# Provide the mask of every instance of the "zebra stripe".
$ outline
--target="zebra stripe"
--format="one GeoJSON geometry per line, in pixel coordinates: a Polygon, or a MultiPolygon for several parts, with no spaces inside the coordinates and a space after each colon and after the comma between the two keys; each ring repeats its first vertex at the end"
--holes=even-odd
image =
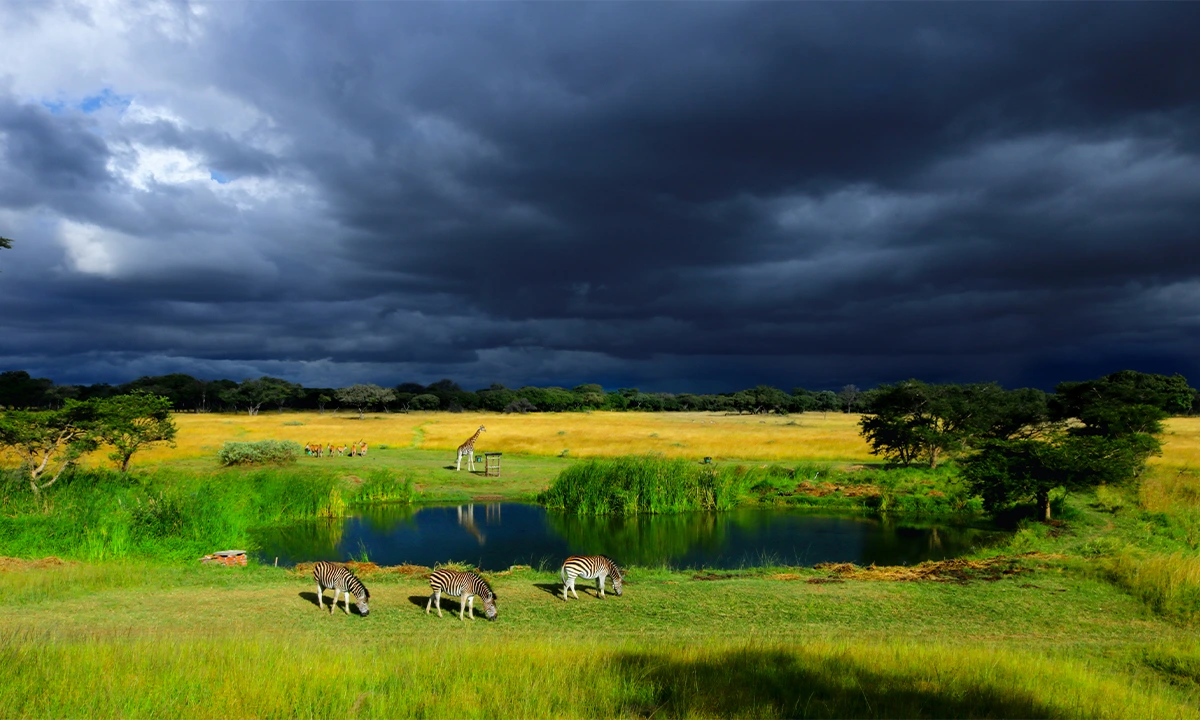
{"type": "Polygon", "coordinates": [[[575,588],[575,578],[596,579],[600,597],[604,598],[604,583],[606,577],[611,578],[614,593],[618,596],[622,596],[622,587],[624,572],[612,559],[605,556],[571,556],[563,564],[560,574],[563,584],[563,596],[566,601],[568,590],[578,599],[578,595],[575,588]]]}
{"type": "Polygon", "coordinates": [[[434,570],[430,577],[430,584],[433,591],[427,604],[426,611],[428,615],[431,608],[436,603],[439,617],[442,617],[440,602],[442,593],[460,598],[460,621],[464,616],[464,610],[468,610],[471,620],[475,619],[473,612],[473,598],[478,595],[483,601],[485,613],[489,620],[495,620],[497,615],[494,592],[485,580],[474,572],[459,571],[447,568],[434,570]]]}
{"type": "Polygon", "coordinates": [[[317,596],[319,608],[323,609],[323,593],[326,588],[331,588],[335,590],[335,595],[330,610],[331,614],[337,605],[340,594],[345,593],[345,612],[349,615],[350,593],[354,594],[356,598],[356,604],[362,616],[367,616],[369,612],[368,602],[370,593],[360,580],[345,567],[331,562],[320,561],[314,564],[313,576],[318,588],[317,596]]]}

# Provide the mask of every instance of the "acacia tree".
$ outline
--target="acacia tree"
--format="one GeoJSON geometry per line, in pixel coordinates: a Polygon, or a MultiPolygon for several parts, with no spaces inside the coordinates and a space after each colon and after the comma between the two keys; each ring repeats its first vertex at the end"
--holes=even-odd
{"type": "Polygon", "coordinates": [[[44,412],[9,410],[0,419],[0,446],[9,448],[21,458],[23,470],[35,495],[55,484],[67,468],[71,467],[80,457],[96,448],[97,414],[95,404],[68,399],[60,409],[44,412]]]}
{"type": "Polygon", "coordinates": [[[1008,438],[1037,431],[1046,420],[1046,405],[1044,392],[1026,389],[1007,391],[993,383],[962,385],[930,385],[914,379],[893,385],[882,385],[874,392],[869,413],[860,419],[861,434],[872,445],[872,453],[906,466],[922,460],[933,469],[944,455],[964,450],[984,440],[1008,438]]]}
{"type": "Polygon", "coordinates": [[[1050,491],[1060,488],[1069,490],[1129,480],[1141,473],[1147,459],[1161,450],[1157,437],[1163,430],[1162,421],[1170,414],[1186,411],[1194,392],[1180,375],[1170,377],[1123,370],[1093,381],[1060,384],[1049,404],[1052,423],[1045,431],[1024,437],[994,439],[982,444],[976,453],[964,460],[964,475],[990,511],[1009,503],[1033,500],[1043,520],[1051,520],[1050,491]]]}
{"type": "Polygon", "coordinates": [[[376,405],[390,402],[395,400],[395,391],[372,384],[356,384],[351,386],[337,390],[336,395],[338,401],[356,408],[359,414],[359,419],[363,418],[364,410],[376,405]]]}
{"type": "Polygon", "coordinates": [[[219,398],[233,406],[236,412],[237,406],[242,405],[246,407],[249,415],[254,416],[258,414],[262,405],[271,403],[278,404],[280,412],[288,399],[297,395],[300,386],[278,378],[265,376],[255,380],[245,380],[235,388],[230,388],[220,391],[219,398]]]}
{"type": "Polygon", "coordinates": [[[122,473],[127,472],[132,456],[142,447],[160,442],[174,444],[176,427],[170,415],[172,403],[167,397],[143,393],[136,393],[97,400],[97,424],[95,436],[97,440],[114,448],[108,457],[115,462],[122,473]]]}

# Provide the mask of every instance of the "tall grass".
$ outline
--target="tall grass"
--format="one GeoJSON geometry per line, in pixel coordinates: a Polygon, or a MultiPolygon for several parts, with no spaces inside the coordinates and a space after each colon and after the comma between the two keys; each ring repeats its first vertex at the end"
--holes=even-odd
{"type": "Polygon", "coordinates": [[[0,706],[15,716],[88,717],[567,717],[694,717],[881,718],[964,717],[1195,718],[1196,710],[1140,685],[1092,671],[1080,662],[1001,650],[954,648],[889,642],[786,644],[776,642],[685,645],[629,641],[602,644],[580,653],[570,643],[550,640],[480,642],[475,638],[434,638],[417,645],[372,640],[356,646],[354,652],[331,652],[326,639],[286,636],[132,639],[105,637],[70,643],[28,633],[15,633],[0,643],[0,706]],[[587,702],[580,701],[581,678],[586,678],[587,702]]]}
{"type": "Polygon", "coordinates": [[[561,472],[539,499],[547,508],[564,510],[584,515],[658,513],[676,513],[697,510],[729,510],[737,505],[750,485],[749,476],[735,467],[716,467],[681,460],[650,456],[633,456],[588,460],[569,467],[561,472]]]}
{"type": "Polygon", "coordinates": [[[39,499],[28,493],[5,495],[0,507],[0,554],[29,557],[49,555],[97,561],[136,557],[183,559],[222,549],[253,549],[251,529],[318,517],[340,517],[355,503],[379,501],[409,502],[413,495],[411,481],[380,470],[358,485],[322,468],[234,470],[200,474],[163,468],[151,473],[126,475],[99,468],[75,470],[39,499]]]}
{"type": "Polygon", "coordinates": [[[1194,624],[1200,621],[1200,557],[1193,553],[1150,554],[1126,550],[1104,559],[1102,567],[1109,580],[1141,600],[1157,613],[1181,621],[1194,624]]]}

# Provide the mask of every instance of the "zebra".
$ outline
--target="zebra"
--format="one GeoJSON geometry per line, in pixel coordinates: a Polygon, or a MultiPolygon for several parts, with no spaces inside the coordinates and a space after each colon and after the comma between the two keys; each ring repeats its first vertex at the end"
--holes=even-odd
{"type": "Polygon", "coordinates": [[[443,617],[440,605],[440,597],[442,593],[460,598],[460,622],[463,618],[464,609],[468,610],[470,618],[474,621],[473,606],[474,596],[479,595],[483,601],[485,613],[489,621],[495,621],[497,614],[495,602],[496,596],[486,581],[474,572],[466,572],[445,568],[434,571],[430,576],[430,584],[433,591],[425,610],[429,614],[431,607],[436,603],[439,617],[443,617]]]}
{"type": "Polygon", "coordinates": [[[621,596],[624,571],[618,566],[616,562],[606,556],[571,556],[564,563],[559,574],[563,583],[563,597],[566,602],[568,589],[572,592],[577,600],[579,597],[575,589],[575,583],[577,576],[586,579],[596,578],[600,597],[604,598],[604,584],[606,576],[611,578],[613,590],[617,596],[621,596]]]}
{"type": "Polygon", "coordinates": [[[349,615],[349,597],[352,592],[356,597],[356,605],[361,615],[365,617],[369,614],[369,592],[362,582],[344,566],[324,561],[320,561],[314,564],[313,575],[318,587],[317,595],[319,608],[323,609],[323,590],[330,587],[336,591],[330,610],[330,614],[335,610],[340,593],[345,593],[345,612],[349,615]]]}

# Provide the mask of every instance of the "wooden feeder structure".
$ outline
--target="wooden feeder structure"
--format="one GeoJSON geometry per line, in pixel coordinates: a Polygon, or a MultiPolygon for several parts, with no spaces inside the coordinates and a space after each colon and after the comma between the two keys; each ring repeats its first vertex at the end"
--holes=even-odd
{"type": "Polygon", "coordinates": [[[484,452],[485,470],[485,477],[492,476],[500,478],[502,453],[498,452],[484,452]]]}

